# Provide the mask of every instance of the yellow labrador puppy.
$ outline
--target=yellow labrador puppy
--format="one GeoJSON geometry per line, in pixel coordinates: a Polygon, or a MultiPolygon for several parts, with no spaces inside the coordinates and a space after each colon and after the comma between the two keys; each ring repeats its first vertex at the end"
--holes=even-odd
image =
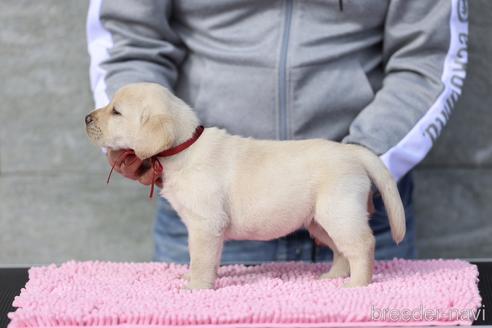
{"type": "MultiPolygon", "coordinates": [[[[295,141],[279,141],[257,140],[230,135],[225,130],[211,127],[206,129],[197,141],[187,149],[173,156],[158,158],[164,167],[162,196],[168,199],[183,221],[189,233],[190,269],[188,288],[193,289],[213,288],[224,240],[270,240],[284,236],[304,226],[316,238],[331,248],[334,254],[333,265],[321,278],[351,277],[344,285],[350,287],[365,286],[371,282],[373,266],[375,241],[368,223],[367,200],[372,180],[380,191],[388,213],[393,238],[398,244],[405,236],[405,218],[402,203],[394,180],[379,158],[361,146],[344,144],[318,139],[295,141]]],[[[113,149],[131,148],[139,158],[145,159],[189,139],[199,124],[197,117],[187,105],[163,87],[153,83],[138,83],[123,87],[115,95],[110,104],[91,113],[86,119],[88,136],[96,145],[113,149]]]]}

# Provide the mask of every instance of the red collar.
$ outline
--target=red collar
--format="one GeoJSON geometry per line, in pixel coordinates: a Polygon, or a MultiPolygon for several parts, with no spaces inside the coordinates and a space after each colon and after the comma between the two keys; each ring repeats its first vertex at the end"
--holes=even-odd
{"type": "MultiPolygon", "coordinates": [[[[158,158],[159,157],[169,157],[177,154],[183,151],[195,143],[204,131],[204,127],[200,125],[196,129],[193,134],[193,136],[184,142],[174,147],[168,149],[156,154],[149,158],[153,171],[153,175],[149,197],[152,198],[154,190],[154,186],[157,179],[163,174],[164,168],[158,158]]],[[[131,156],[136,156],[132,149],[126,149],[114,163],[110,171],[107,179],[107,183],[109,183],[110,178],[115,166],[118,164],[119,165],[126,159],[131,156]]]]}

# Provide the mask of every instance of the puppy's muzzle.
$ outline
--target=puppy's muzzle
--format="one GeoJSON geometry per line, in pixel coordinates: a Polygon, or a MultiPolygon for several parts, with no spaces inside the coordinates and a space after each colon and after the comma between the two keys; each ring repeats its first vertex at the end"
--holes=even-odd
{"type": "Polygon", "coordinates": [[[97,119],[92,113],[85,116],[86,130],[87,133],[91,140],[95,142],[101,139],[102,135],[103,135],[102,131],[98,125],[97,124],[97,119]]]}
{"type": "Polygon", "coordinates": [[[87,125],[94,121],[93,116],[90,114],[89,114],[85,117],[85,121],[86,125],[87,125]]]}

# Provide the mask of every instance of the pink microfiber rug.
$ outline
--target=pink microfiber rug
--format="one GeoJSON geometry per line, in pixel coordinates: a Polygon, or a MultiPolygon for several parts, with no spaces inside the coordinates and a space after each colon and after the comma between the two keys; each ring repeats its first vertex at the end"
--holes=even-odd
{"type": "Polygon", "coordinates": [[[396,259],[390,261],[378,261],[375,265],[374,282],[367,287],[349,289],[341,288],[344,279],[318,280],[318,276],[329,268],[329,264],[287,263],[272,263],[255,266],[232,265],[221,267],[215,290],[190,291],[182,289],[186,281],[180,277],[187,271],[187,266],[161,263],[143,263],[69,262],[59,266],[53,265],[29,269],[29,283],[13,303],[18,309],[8,315],[12,319],[9,328],[24,327],[122,326],[127,327],[147,326],[162,327],[181,326],[198,327],[302,327],[427,325],[471,324],[473,316],[481,301],[477,287],[478,273],[476,266],[460,260],[421,260],[415,261],[396,259]]]}

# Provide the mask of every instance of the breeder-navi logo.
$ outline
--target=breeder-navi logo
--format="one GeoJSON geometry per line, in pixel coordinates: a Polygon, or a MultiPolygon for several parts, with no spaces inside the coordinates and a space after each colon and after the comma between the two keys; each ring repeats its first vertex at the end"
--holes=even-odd
{"type": "Polygon", "coordinates": [[[418,307],[413,309],[407,308],[402,308],[398,309],[394,308],[378,308],[371,304],[371,314],[370,319],[373,321],[398,322],[419,321],[425,322],[440,321],[448,321],[452,322],[457,321],[474,321],[481,317],[482,320],[485,321],[485,310],[483,306],[477,309],[441,308],[424,308],[422,304],[418,307]]]}

